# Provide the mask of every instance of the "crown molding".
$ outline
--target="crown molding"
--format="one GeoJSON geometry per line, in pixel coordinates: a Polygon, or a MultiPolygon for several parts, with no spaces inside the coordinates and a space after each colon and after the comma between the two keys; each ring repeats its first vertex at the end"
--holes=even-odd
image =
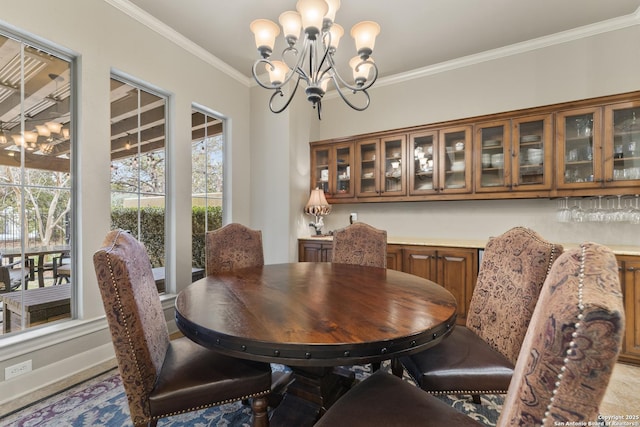
{"type": "Polygon", "coordinates": [[[251,80],[237,70],[184,36],[157,19],[127,0],[103,0],[107,3],[121,11],[127,15],[141,23],[165,38],[234,79],[248,88],[251,80]]]}
{"type": "Polygon", "coordinates": [[[394,84],[448,71],[519,54],[547,47],[561,44],[596,35],[626,28],[632,26],[640,24],[640,7],[634,13],[558,33],[495,49],[416,69],[411,71],[382,78],[377,81],[375,86],[380,87],[394,84]]]}

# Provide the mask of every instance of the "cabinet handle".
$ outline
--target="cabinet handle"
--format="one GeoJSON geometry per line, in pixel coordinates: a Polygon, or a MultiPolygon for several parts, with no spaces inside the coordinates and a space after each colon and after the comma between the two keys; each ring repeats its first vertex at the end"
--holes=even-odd
{"type": "Polygon", "coordinates": [[[632,272],[636,270],[634,267],[629,267],[628,266],[627,271],[632,272]]]}

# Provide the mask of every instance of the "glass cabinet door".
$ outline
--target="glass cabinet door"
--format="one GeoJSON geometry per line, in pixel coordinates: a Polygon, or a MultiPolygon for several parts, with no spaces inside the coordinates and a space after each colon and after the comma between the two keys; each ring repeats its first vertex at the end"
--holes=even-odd
{"type": "Polygon", "coordinates": [[[438,190],[448,192],[446,193],[467,192],[471,191],[471,153],[472,153],[470,141],[471,128],[468,126],[453,128],[442,130],[440,134],[440,138],[439,157],[436,162],[439,171],[438,184],[438,190]]]}
{"type": "Polygon", "coordinates": [[[312,166],[311,177],[311,187],[323,189],[323,191],[328,195],[330,191],[329,186],[329,159],[330,147],[318,147],[312,148],[311,155],[311,162],[312,166]]]}
{"type": "Polygon", "coordinates": [[[551,115],[540,115],[514,119],[512,136],[514,151],[514,158],[511,169],[513,189],[518,191],[535,190],[547,190],[551,188],[552,165],[552,156],[551,152],[552,142],[552,122],[551,115]]]}
{"type": "Polygon", "coordinates": [[[359,141],[356,146],[356,159],[358,166],[357,196],[362,197],[369,197],[379,195],[379,170],[378,163],[380,156],[378,151],[379,141],[377,140],[359,141]]]}
{"type": "Polygon", "coordinates": [[[602,155],[600,139],[601,135],[600,108],[587,108],[583,109],[563,112],[557,114],[557,160],[562,172],[558,174],[558,188],[584,188],[601,186],[602,180],[602,155]]]}
{"type": "Polygon", "coordinates": [[[476,150],[479,154],[476,158],[476,192],[488,192],[503,191],[511,188],[511,178],[510,174],[511,160],[511,153],[510,128],[508,120],[481,124],[476,127],[476,150]]]}
{"type": "Polygon", "coordinates": [[[635,186],[640,185],[640,101],[636,101],[608,106],[605,111],[605,159],[610,160],[605,163],[605,186],[635,186]]]}
{"type": "Polygon", "coordinates": [[[329,175],[332,177],[331,196],[333,198],[347,198],[354,197],[354,191],[351,176],[351,167],[354,162],[353,147],[353,143],[346,143],[334,147],[333,163],[331,169],[335,173],[329,175]]]}
{"type": "Polygon", "coordinates": [[[436,180],[437,176],[434,172],[437,167],[435,164],[435,154],[437,151],[437,131],[414,134],[409,136],[409,148],[408,155],[412,158],[409,162],[409,179],[410,177],[409,190],[409,194],[426,194],[435,192],[437,188],[436,180]]]}
{"type": "Polygon", "coordinates": [[[381,140],[381,144],[382,172],[384,175],[381,181],[383,184],[381,196],[389,196],[402,195],[406,194],[405,185],[406,164],[405,163],[406,138],[404,136],[396,137],[385,138],[381,140]]]}

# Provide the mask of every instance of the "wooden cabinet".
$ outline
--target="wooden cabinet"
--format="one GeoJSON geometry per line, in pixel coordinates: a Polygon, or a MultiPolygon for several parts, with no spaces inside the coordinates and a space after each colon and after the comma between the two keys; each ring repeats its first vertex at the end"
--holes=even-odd
{"type": "Polygon", "coordinates": [[[466,324],[466,316],[477,277],[478,265],[477,249],[417,246],[408,246],[403,248],[402,271],[420,276],[440,284],[453,294],[458,304],[457,323],[462,325],[466,324]]]}
{"type": "Polygon", "coordinates": [[[356,196],[363,198],[372,197],[389,197],[406,195],[406,138],[403,134],[376,139],[356,142],[357,184],[356,196]]]}
{"type": "Polygon", "coordinates": [[[402,271],[402,245],[388,244],[387,247],[387,268],[399,271],[402,271]]]}
{"type": "Polygon", "coordinates": [[[619,267],[620,279],[624,297],[625,311],[625,334],[622,351],[618,360],[640,364],[640,256],[617,256],[619,267]]]}
{"type": "Polygon", "coordinates": [[[312,238],[308,239],[299,239],[298,244],[298,262],[331,262],[332,258],[332,248],[333,242],[330,240],[318,240],[312,238]]]}
{"type": "Polygon", "coordinates": [[[606,106],[604,113],[604,147],[605,151],[604,176],[604,184],[609,187],[640,187],[640,101],[634,101],[615,104],[606,106]]]}
{"type": "Polygon", "coordinates": [[[327,199],[354,198],[354,189],[351,169],[354,162],[353,144],[348,142],[337,144],[325,144],[311,148],[311,189],[320,188],[324,190],[327,199]]]}
{"type": "Polygon", "coordinates": [[[558,166],[557,189],[573,189],[596,188],[601,187],[604,181],[603,170],[602,126],[601,121],[602,107],[588,107],[579,109],[559,112],[556,117],[556,147],[557,151],[556,160],[558,166]]]}
{"type": "Polygon", "coordinates": [[[640,184],[640,91],[629,93],[508,112],[386,131],[329,141],[311,142],[311,188],[323,188],[330,203],[387,202],[433,200],[471,200],[519,198],[601,196],[635,194],[640,184]]]}
{"type": "Polygon", "coordinates": [[[440,130],[415,133],[409,135],[409,150],[407,158],[412,159],[408,167],[409,179],[409,194],[413,195],[469,193],[472,189],[471,181],[472,167],[471,128],[467,126],[459,126],[440,130]]]}
{"type": "Polygon", "coordinates": [[[552,116],[548,114],[515,118],[511,120],[501,120],[483,123],[476,125],[474,144],[475,191],[478,193],[514,191],[551,190],[551,180],[553,159],[552,140],[552,116]]]}

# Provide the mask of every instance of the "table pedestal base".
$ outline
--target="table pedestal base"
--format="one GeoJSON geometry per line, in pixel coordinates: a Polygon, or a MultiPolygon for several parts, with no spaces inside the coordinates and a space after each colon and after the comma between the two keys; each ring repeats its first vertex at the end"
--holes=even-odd
{"type": "Polygon", "coordinates": [[[290,384],[282,401],[273,411],[270,421],[270,427],[284,426],[289,427],[294,425],[298,427],[313,426],[329,407],[334,403],[356,383],[355,374],[346,367],[338,367],[334,368],[293,368],[295,380],[290,384]]]}

